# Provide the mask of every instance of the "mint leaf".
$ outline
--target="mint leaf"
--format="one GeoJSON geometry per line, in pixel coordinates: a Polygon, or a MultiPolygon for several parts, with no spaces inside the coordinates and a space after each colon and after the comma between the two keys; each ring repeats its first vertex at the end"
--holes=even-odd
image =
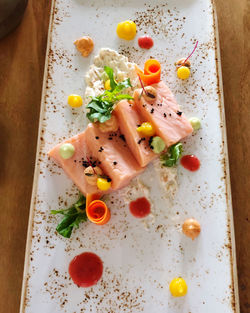
{"type": "Polygon", "coordinates": [[[114,79],[113,69],[107,66],[104,66],[104,70],[108,76],[110,80],[110,83],[111,91],[113,91],[117,85],[117,84],[114,79]]]}
{"type": "Polygon", "coordinates": [[[63,210],[51,210],[51,214],[62,214],[64,217],[61,222],[57,225],[56,229],[59,234],[66,238],[70,238],[71,235],[74,228],[79,228],[79,224],[83,221],[87,221],[86,208],[86,198],[82,195],[81,195],[77,202],[70,207],[70,208],[63,210]]]}
{"type": "Polygon", "coordinates": [[[134,98],[127,94],[120,94],[121,91],[132,86],[129,78],[119,83],[114,80],[113,69],[109,67],[105,66],[104,69],[110,80],[111,90],[107,90],[101,95],[96,97],[92,97],[90,102],[88,103],[87,107],[89,110],[86,115],[88,119],[92,122],[98,121],[101,123],[103,123],[110,119],[115,103],[123,99],[132,100],[134,98]]]}
{"type": "Polygon", "coordinates": [[[180,158],[182,154],[182,143],[178,143],[176,144],[171,146],[166,153],[161,156],[160,158],[162,162],[162,165],[168,167],[173,167],[177,162],[180,158]]]}

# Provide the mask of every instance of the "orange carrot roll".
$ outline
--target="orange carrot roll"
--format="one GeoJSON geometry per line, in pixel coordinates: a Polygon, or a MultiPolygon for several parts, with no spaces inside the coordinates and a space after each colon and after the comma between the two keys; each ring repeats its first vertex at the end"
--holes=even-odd
{"type": "Polygon", "coordinates": [[[102,225],[106,224],[109,220],[111,215],[110,216],[110,211],[104,202],[100,200],[93,200],[86,208],[86,213],[89,220],[94,223],[98,225],[102,225]]]}

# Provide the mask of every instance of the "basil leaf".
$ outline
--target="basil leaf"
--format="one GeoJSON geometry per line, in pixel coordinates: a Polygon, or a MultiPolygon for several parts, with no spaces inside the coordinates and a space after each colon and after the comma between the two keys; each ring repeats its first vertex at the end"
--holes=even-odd
{"type": "Polygon", "coordinates": [[[113,91],[117,85],[117,84],[114,79],[113,69],[107,66],[104,66],[104,70],[108,76],[110,80],[110,83],[111,91],[113,91]]]}
{"type": "Polygon", "coordinates": [[[100,106],[100,105],[93,101],[91,101],[87,106],[87,108],[90,108],[95,110],[96,112],[101,113],[105,113],[105,109],[100,106]]]}
{"type": "Polygon", "coordinates": [[[52,209],[51,214],[62,214],[64,217],[61,222],[57,225],[56,229],[58,233],[64,237],[69,238],[70,238],[71,235],[74,228],[78,228],[80,223],[83,221],[87,221],[86,208],[86,198],[82,195],[81,195],[77,202],[70,207],[70,208],[63,210],[53,210],[52,209]]]}
{"type": "Polygon", "coordinates": [[[110,119],[111,118],[111,114],[109,113],[110,114],[103,115],[99,118],[99,122],[102,123],[103,123],[110,119]]]}
{"type": "Polygon", "coordinates": [[[181,156],[182,154],[182,143],[178,143],[174,145],[173,145],[169,148],[167,152],[160,157],[162,162],[162,165],[168,167],[173,167],[177,162],[181,156]]]}
{"type": "Polygon", "coordinates": [[[182,152],[182,143],[178,143],[172,146],[171,147],[171,153],[174,159],[178,160],[181,156],[182,152]]]}
{"type": "Polygon", "coordinates": [[[121,91],[126,88],[132,87],[131,83],[129,78],[117,84],[114,79],[113,69],[109,67],[105,66],[104,69],[110,80],[111,90],[107,90],[101,95],[96,97],[92,97],[91,101],[88,103],[87,107],[89,110],[86,115],[88,119],[92,122],[98,121],[101,123],[103,123],[110,119],[115,103],[123,99],[127,99],[130,100],[134,98],[127,94],[120,94],[121,91]]]}

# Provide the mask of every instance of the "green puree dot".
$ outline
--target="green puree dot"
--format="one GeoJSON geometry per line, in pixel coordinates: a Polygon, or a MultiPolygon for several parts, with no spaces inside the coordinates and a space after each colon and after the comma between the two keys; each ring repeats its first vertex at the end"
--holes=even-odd
{"type": "Polygon", "coordinates": [[[191,117],[189,120],[190,124],[191,122],[192,127],[195,131],[199,130],[201,128],[201,124],[200,120],[196,117],[191,117]]]}
{"type": "Polygon", "coordinates": [[[154,153],[158,154],[162,152],[166,147],[165,143],[161,137],[157,136],[152,139],[151,145],[153,149],[154,153]]]}
{"type": "Polygon", "coordinates": [[[67,159],[71,158],[74,154],[75,153],[75,149],[73,145],[69,143],[66,143],[61,145],[59,151],[60,155],[63,159],[67,159]]]}

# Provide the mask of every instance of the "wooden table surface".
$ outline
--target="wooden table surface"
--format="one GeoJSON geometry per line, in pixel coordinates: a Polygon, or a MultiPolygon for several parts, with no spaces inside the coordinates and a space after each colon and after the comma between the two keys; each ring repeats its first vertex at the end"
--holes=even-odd
{"type": "MultiPolygon", "coordinates": [[[[0,143],[1,151],[0,190],[1,213],[0,218],[0,296],[1,302],[0,313],[17,313],[19,308],[28,217],[34,167],[42,83],[50,7],[49,0],[30,0],[21,25],[12,33],[0,41],[0,143]]],[[[245,313],[250,312],[250,180],[250,146],[248,141],[250,137],[250,90],[249,86],[250,78],[250,28],[250,0],[216,0],[219,25],[225,104],[232,191],[237,252],[238,271],[241,312],[245,313]]]]}

